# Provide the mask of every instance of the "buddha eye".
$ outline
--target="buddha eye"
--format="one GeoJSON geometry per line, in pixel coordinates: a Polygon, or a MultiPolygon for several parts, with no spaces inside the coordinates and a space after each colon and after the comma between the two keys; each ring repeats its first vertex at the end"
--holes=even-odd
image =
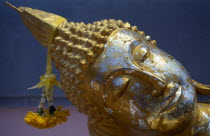
{"type": "Polygon", "coordinates": [[[120,97],[124,95],[127,90],[128,90],[130,82],[131,82],[131,79],[128,79],[121,89],[115,96],[113,99],[113,102],[116,102],[120,97]]]}
{"type": "Polygon", "coordinates": [[[121,75],[112,80],[109,85],[105,86],[108,88],[106,90],[109,97],[109,101],[114,103],[116,102],[123,97],[129,97],[133,94],[135,94],[135,96],[139,96],[137,95],[142,94],[143,97],[145,93],[149,95],[151,92],[151,86],[149,82],[142,79],[139,79],[138,77],[126,75],[121,75]]]}
{"type": "Polygon", "coordinates": [[[148,58],[149,58],[150,54],[151,56],[150,48],[145,46],[138,46],[133,50],[132,54],[134,57],[135,61],[142,63],[143,62],[148,58]]]}
{"type": "Polygon", "coordinates": [[[113,78],[113,76],[110,76],[109,80],[108,78],[105,86],[105,90],[104,94],[108,97],[105,98],[107,102],[113,103],[114,101],[114,103],[118,101],[120,99],[125,96],[127,97],[126,93],[129,93],[131,86],[131,82],[133,82],[134,77],[127,75],[120,75],[113,78]]]}

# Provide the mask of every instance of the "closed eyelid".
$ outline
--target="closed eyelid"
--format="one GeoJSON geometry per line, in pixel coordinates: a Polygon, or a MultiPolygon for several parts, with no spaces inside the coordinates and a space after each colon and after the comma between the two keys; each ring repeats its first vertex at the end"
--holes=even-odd
{"type": "Polygon", "coordinates": [[[118,93],[117,94],[114,98],[113,101],[116,102],[117,100],[118,99],[125,94],[125,93],[128,89],[129,85],[131,81],[131,79],[129,79],[125,84],[120,92],[118,93]]]}

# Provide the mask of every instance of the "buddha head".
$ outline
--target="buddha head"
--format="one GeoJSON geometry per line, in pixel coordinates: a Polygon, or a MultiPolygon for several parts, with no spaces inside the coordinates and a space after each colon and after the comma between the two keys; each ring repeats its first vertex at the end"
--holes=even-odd
{"type": "Polygon", "coordinates": [[[173,130],[188,122],[192,117],[194,113],[196,103],[197,103],[196,93],[190,76],[183,66],[175,59],[171,56],[152,44],[148,39],[131,30],[125,29],[117,29],[110,35],[102,53],[101,54],[86,72],[85,79],[85,88],[94,104],[123,125],[129,127],[147,131],[148,130],[152,130],[162,132],[168,132],[173,130]]]}

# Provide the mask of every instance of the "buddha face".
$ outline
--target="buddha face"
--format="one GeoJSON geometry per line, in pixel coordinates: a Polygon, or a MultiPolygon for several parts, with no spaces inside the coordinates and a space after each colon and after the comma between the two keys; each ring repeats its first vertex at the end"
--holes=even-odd
{"type": "Polygon", "coordinates": [[[86,73],[85,80],[85,88],[89,95],[92,102],[101,110],[108,113],[112,117],[127,127],[145,131],[152,130],[159,132],[165,132],[172,131],[184,123],[188,123],[193,115],[195,109],[196,99],[195,91],[193,86],[191,78],[183,66],[171,56],[161,50],[152,44],[139,34],[130,30],[124,29],[120,29],[115,31],[111,34],[103,52],[99,56],[86,73]]]}

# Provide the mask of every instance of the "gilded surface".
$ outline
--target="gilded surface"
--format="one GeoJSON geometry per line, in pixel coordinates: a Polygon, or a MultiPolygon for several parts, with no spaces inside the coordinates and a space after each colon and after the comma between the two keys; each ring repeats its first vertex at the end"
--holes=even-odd
{"type": "Polygon", "coordinates": [[[99,21],[89,24],[68,22],[62,17],[49,13],[29,8],[22,7],[18,8],[14,7],[22,17],[24,23],[41,44],[51,49],[51,57],[57,69],[60,71],[61,77],[60,81],[63,89],[70,101],[77,106],[80,111],[89,117],[88,125],[91,136],[169,136],[190,136],[194,135],[199,136],[210,136],[210,106],[207,104],[202,104],[197,102],[196,92],[208,95],[210,94],[210,86],[201,84],[193,81],[185,68],[174,58],[157,47],[155,40],[151,40],[151,36],[145,36],[143,31],[139,31],[137,27],[121,21],[117,21],[112,19],[99,21]]]}

